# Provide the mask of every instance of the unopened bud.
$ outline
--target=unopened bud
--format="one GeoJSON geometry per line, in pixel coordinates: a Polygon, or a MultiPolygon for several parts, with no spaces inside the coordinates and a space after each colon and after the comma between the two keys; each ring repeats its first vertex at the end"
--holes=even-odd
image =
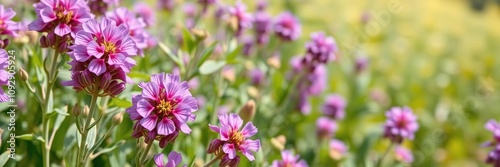
{"type": "Polygon", "coordinates": [[[19,69],[19,74],[22,81],[27,81],[29,78],[29,76],[27,72],[22,68],[19,69]]]}
{"type": "Polygon", "coordinates": [[[56,35],[53,33],[48,33],[46,39],[47,47],[54,47],[56,43],[56,35]]]}
{"type": "Polygon", "coordinates": [[[247,89],[247,91],[248,95],[254,98],[258,98],[260,96],[260,92],[259,91],[256,87],[252,86],[249,86],[247,89]]]}
{"type": "Polygon", "coordinates": [[[282,135],[280,135],[274,138],[271,138],[271,142],[272,146],[279,150],[283,150],[286,143],[286,137],[282,135]]]}
{"type": "Polygon", "coordinates": [[[40,41],[40,45],[42,48],[46,48],[50,46],[49,45],[47,42],[47,38],[45,35],[41,37],[39,41],[40,41]]]}
{"type": "Polygon", "coordinates": [[[88,118],[89,116],[90,110],[88,106],[85,106],[83,110],[82,116],[85,118],[88,118]]]}
{"type": "Polygon", "coordinates": [[[81,114],[81,110],[78,104],[78,103],[74,105],[72,109],[72,112],[75,117],[77,117],[81,114]]]}
{"type": "Polygon", "coordinates": [[[236,73],[234,68],[230,66],[227,66],[223,68],[222,73],[223,78],[227,80],[232,83],[233,82],[235,81],[235,77],[236,73]]]}
{"type": "Polygon", "coordinates": [[[268,61],[266,61],[268,65],[276,69],[279,69],[280,68],[281,64],[279,56],[275,55],[276,56],[271,56],[271,57],[266,60],[268,61]]]}
{"type": "Polygon", "coordinates": [[[252,120],[255,114],[256,110],[256,105],[254,100],[249,100],[240,110],[239,115],[242,119],[243,121],[248,122],[252,120]]]}
{"type": "Polygon", "coordinates": [[[229,18],[229,24],[230,28],[234,31],[237,31],[238,29],[238,18],[235,16],[233,16],[229,18]]]}
{"type": "Polygon", "coordinates": [[[38,32],[34,31],[29,31],[25,34],[28,36],[29,40],[31,43],[35,43],[38,38],[39,34],[38,32]]]}
{"type": "Polygon", "coordinates": [[[116,115],[114,115],[112,119],[113,123],[113,124],[118,125],[122,122],[123,118],[123,112],[121,112],[117,113],[116,115]]]}
{"type": "Polygon", "coordinates": [[[207,35],[208,37],[208,32],[206,30],[202,29],[193,28],[192,30],[191,28],[191,31],[196,38],[196,39],[200,41],[206,39],[207,35]]]}

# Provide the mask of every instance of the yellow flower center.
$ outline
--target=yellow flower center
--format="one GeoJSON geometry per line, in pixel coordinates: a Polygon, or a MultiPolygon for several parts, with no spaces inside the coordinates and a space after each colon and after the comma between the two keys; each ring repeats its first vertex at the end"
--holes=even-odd
{"type": "Polygon", "coordinates": [[[108,53],[115,53],[116,51],[116,45],[114,43],[105,41],[103,44],[105,49],[105,52],[108,53]]]}
{"type": "Polygon", "coordinates": [[[56,16],[57,18],[65,23],[69,23],[71,21],[73,13],[73,11],[70,11],[66,14],[65,15],[63,11],[58,11],[60,12],[56,12],[56,16]]]}
{"type": "Polygon", "coordinates": [[[158,114],[165,116],[167,116],[172,111],[174,106],[172,104],[170,101],[165,101],[167,100],[161,99],[159,104],[157,104],[156,108],[158,112],[158,114]]]}
{"type": "Polygon", "coordinates": [[[236,130],[234,130],[230,138],[230,140],[236,144],[236,145],[240,145],[244,140],[245,139],[242,133],[236,130]]]}

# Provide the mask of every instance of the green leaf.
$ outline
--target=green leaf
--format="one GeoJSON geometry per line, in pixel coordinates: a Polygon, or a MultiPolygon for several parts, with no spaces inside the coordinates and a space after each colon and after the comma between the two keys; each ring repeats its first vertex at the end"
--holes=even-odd
{"type": "Polygon", "coordinates": [[[227,61],[230,62],[234,61],[239,54],[240,54],[243,47],[241,46],[243,45],[239,45],[239,46],[229,53],[226,58],[227,61]]]}
{"type": "Polygon", "coordinates": [[[6,164],[9,159],[10,151],[6,151],[0,155],[0,166],[2,166],[2,167],[6,164]]]}
{"type": "Polygon", "coordinates": [[[379,137],[380,133],[377,133],[373,132],[375,133],[370,133],[369,135],[365,137],[362,143],[357,152],[356,157],[356,162],[357,162],[356,166],[365,166],[365,161],[369,151],[376,139],[379,137]]]}
{"type": "Polygon", "coordinates": [[[125,145],[125,140],[121,140],[119,141],[110,147],[103,149],[99,151],[102,155],[103,154],[110,152],[119,147],[123,145],[124,143],[125,145]]]}
{"type": "Polygon", "coordinates": [[[18,139],[31,141],[31,140],[35,139],[35,135],[33,133],[31,134],[25,134],[17,136],[15,137],[18,139]]]}
{"type": "Polygon", "coordinates": [[[226,66],[226,61],[218,61],[212,60],[208,60],[202,64],[199,69],[199,73],[203,75],[207,75],[215,72],[219,70],[224,67],[225,64],[226,66]]]}
{"type": "Polygon", "coordinates": [[[189,53],[191,53],[195,46],[195,39],[194,41],[193,37],[190,32],[187,28],[183,28],[182,32],[183,40],[183,47],[182,45],[183,50],[189,53]]]}
{"type": "Polygon", "coordinates": [[[166,53],[169,58],[177,64],[177,66],[182,67],[184,67],[184,64],[178,56],[172,52],[173,51],[169,49],[164,43],[160,42],[159,41],[158,45],[162,51],[163,50],[166,53]]]}
{"type": "Polygon", "coordinates": [[[217,42],[215,42],[210,45],[210,46],[205,49],[201,55],[200,59],[197,65],[197,67],[200,67],[212,54],[214,50],[217,45],[217,42]]]}
{"type": "Polygon", "coordinates": [[[68,106],[65,106],[61,108],[55,110],[56,112],[54,113],[58,113],[56,120],[55,119],[53,130],[56,131],[57,131],[66,117],[67,116],[69,116],[68,111],[68,106]]]}
{"type": "Polygon", "coordinates": [[[191,157],[191,159],[188,166],[190,167],[194,167],[195,160],[196,158],[196,154],[195,157],[194,155],[192,159],[191,157]]]}
{"type": "MultiPolygon", "coordinates": [[[[94,145],[96,140],[97,134],[97,130],[96,126],[95,126],[91,128],[88,132],[86,143],[86,144],[88,148],[92,148],[94,145]]],[[[92,117],[91,124],[95,122],[95,121],[92,117]]]]}
{"type": "Polygon", "coordinates": [[[114,107],[115,106],[121,108],[128,108],[132,106],[132,103],[129,101],[124,99],[114,98],[113,98],[110,103],[110,107],[114,107]]]}
{"type": "Polygon", "coordinates": [[[142,80],[149,80],[150,76],[148,74],[136,71],[132,71],[129,73],[129,77],[134,78],[136,78],[142,80]]]}

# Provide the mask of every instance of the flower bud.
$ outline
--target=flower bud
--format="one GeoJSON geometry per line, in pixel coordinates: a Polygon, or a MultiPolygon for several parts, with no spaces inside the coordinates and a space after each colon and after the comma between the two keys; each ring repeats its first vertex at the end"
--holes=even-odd
{"type": "Polygon", "coordinates": [[[214,139],[209,145],[209,147],[208,147],[206,152],[209,154],[211,154],[217,152],[221,147],[223,143],[222,141],[218,139],[214,139]]]}
{"type": "Polygon", "coordinates": [[[229,19],[229,26],[233,31],[237,31],[238,29],[238,18],[235,16],[231,16],[229,19]]]}
{"type": "Polygon", "coordinates": [[[256,110],[256,105],[254,100],[249,100],[240,110],[239,115],[242,119],[243,121],[248,122],[252,120],[255,114],[256,110]]]}
{"type": "Polygon", "coordinates": [[[272,56],[266,60],[267,64],[272,67],[276,69],[279,69],[281,65],[280,59],[278,55],[273,55],[275,56],[272,56]]]}
{"type": "Polygon", "coordinates": [[[82,116],[84,117],[82,118],[88,118],[89,116],[90,110],[88,106],[86,105],[83,110],[82,116]]]}
{"type": "Polygon", "coordinates": [[[205,37],[208,37],[208,32],[206,30],[202,29],[193,28],[192,30],[191,28],[191,31],[197,40],[201,41],[207,38],[205,37]]]}
{"type": "MultiPolygon", "coordinates": [[[[4,129],[0,128],[0,136],[2,136],[3,130],[4,129]]],[[[2,137],[0,137],[0,148],[2,144],[2,137]]]]}
{"type": "Polygon", "coordinates": [[[57,47],[59,48],[57,48],[59,52],[63,53],[67,51],[67,46],[68,46],[67,42],[63,42],[57,47]]]}
{"type": "Polygon", "coordinates": [[[20,79],[23,81],[27,81],[29,77],[28,73],[22,68],[20,68],[19,71],[20,79]]]}
{"type": "Polygon", "coordinates": [[[29,40],[31,43],[35,43],[38,38],[39,34],[38,32],[34,31],[29,31],[25,34],[28,36],[29,40]]]}
{"type": "Polygon", "coordinates": [[[51,47],[55,46],[56,40],[56,35],[53,33],[49,33],[46,38],[46,41],[47,47],[51,47]]]}
{"type": "Polygon", "coordinates": [[[79,103],[75,104],[73,108],[72,107],[72,112],[75,117],[77,117],[81,114],[81,110],[78,104],[79,103]]]}
{"type": "Polygon", "coordinates": [[[42,48],[46,48],[49,47],[47,42],[47,38],[45,35],[41,37],[39,41],[40,41],[40,45],[42,48]]]}
{"type": "Polygon", "coordinates": [[[123,112],[121,112],[117,113],[117,114],[113,116],[112,120],[114,125],[118,125],[122,122],[123,118],[123,112]]]}
{"type": "Polygon", "coordinates": [[[283,150],[286,143],[286,137],[282,135],[280,135],[274,138],[271,138],[271,142],[272,146],[279,150],[283,150]]]}
{"type": "Polygon", "coordinates": [[[256,87],[252,86],[249,86],[247,89],[247,91],[248,95],[252,97],[253,98],[258,98],[260,96],[260,92],[259,91],[256,87]]]}
{"type": "Polygon", "coordinates": [[[9,42],[9,39],[7,38],[5,39],[1,39],[0,42],[0,48],[4,49],[8,46],[9,42]]]}

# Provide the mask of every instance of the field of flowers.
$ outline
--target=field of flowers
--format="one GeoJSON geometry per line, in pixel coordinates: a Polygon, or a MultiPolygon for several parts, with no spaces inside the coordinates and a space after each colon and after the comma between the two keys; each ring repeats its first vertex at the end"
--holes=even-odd
{"type": "Polygon", "coordinates": [[[356,0],[152,0],[1,0],[0,6],[0,166],[10,167],[126,167],[130,166],[245,167],[335,167],[442,166],[459,167],[500,166],[500,95],[497,90],[500,85],[500,19],[500,1],[486,0],[382,0],[378,1],[356,0]]]}

